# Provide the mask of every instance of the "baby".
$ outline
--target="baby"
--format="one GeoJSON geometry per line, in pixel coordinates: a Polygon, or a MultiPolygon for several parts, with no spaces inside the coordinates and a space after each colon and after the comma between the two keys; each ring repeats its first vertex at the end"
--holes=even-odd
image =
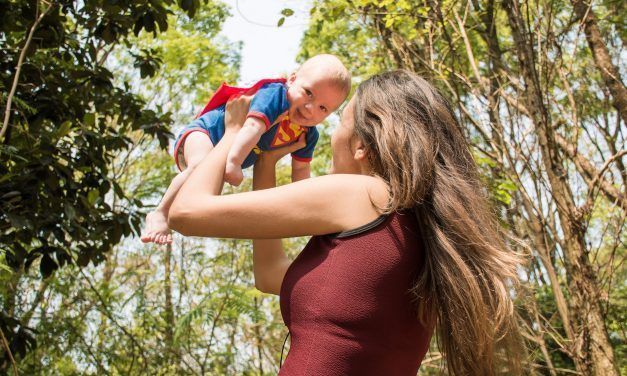
{"type": "Polygon", "coordinates": [[[253,94],[247,119],[239,132],[228,154],[224,180],[233,185],[239,185],[243,178],[242,169],[252,166],[260,153],[295,143],[303,133],[307,146],[292,153],[292,182],[310,177],[310,163],[318,137],[318,132],[315,126],[337,109],[346,98],[350,90],[350,74],[338,58],[332,55],[324,54],[311,57],[295,72],[286,79],[268,79],[260,81],[250,88],[234,88],[223,84],[216,92],[198,118],[182,130],[175,143],[174,156],[177,166],[181,172],[174,178],[157,208],[146,216],[146,224],[141,238],[142,242],[170,243],[172,239],[170,230],[167,225],[167,217],[168,211],[178,191],[191,172],[221,138],[224,134],[225,103],[232,94],[253,94]]]}

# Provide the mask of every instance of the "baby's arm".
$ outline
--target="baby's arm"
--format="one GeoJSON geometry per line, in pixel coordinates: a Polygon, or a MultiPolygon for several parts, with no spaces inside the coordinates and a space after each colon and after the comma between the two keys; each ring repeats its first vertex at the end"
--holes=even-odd
{"type": "Polygon", "coordinates": [[[294,182],[306,179],[310,177],[310,163],[296,160],[297,159],[292,158],[292,169],[291,176],[292,182],[294,182]]]}
{"type": "Polygon", "coordinates": [[[261,120],[254,117],[249,117],[237,134],[236,137],[228,154],[225,173],[225,181],[234,186],[238,186],[243,179],[242,164],[248,155],[258,142],[263,134],[266,130],[266,124],[261,120]]]}

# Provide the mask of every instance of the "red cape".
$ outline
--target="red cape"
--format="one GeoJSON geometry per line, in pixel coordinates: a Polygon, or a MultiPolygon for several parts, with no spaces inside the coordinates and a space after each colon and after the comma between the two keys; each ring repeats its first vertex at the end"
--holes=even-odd
{"type": "Polygon", "coordinates": [[[229,99],[231,97],[236,94],[254,94],[264,85],[268,83],[282,83],[284,84],[288,81],[284,78],[279,78],[275,79],[263,79],[255,83],[253,86],[244,88],[230,86],[225,83],[222,83],[212,96],[204,108],[196,117],[197,118],[210,111],[226,103],[229,99]]]}

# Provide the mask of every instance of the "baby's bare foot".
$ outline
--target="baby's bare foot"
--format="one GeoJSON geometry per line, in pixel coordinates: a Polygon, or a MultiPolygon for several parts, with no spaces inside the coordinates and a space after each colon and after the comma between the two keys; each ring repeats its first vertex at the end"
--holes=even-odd
{"type": "Polygon", "coordinates": [[[243,179],[243,175],[242,168],[235,164],[227,163],[224,177],[225,181],[233,186],[239,186],[243,179]]]}
{"type": "Polygon", "coordinates": [[[157,210],[147,214],[145,226],[140,240],[145,243],[152,242],[159,244],[168,244],[172,242],[172,237],[171,232],[167,224],[167,216],[161,211],[157,210]]]}

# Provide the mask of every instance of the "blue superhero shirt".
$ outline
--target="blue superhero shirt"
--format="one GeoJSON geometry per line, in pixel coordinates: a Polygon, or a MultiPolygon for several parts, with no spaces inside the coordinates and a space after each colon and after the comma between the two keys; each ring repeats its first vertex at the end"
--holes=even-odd
{"type": "MultiPolygon", "coordinates": [[[[312,159],[314,149],[319,137],[319,133],[315,127],[303,127],[289,121],[287,113],[289,106],[287,99],[287,87],[281,83],[269,83],[262,86],[256,93],[251,101],[248,117],[252,117],[262,120],[266,126],[266,131],[261,137],[255,148],[250,153],[242,164],[242,169],[252,166],[261,152],[279,148],[296,142],[301,134],[305,133],[306,146],[292,153],[292,158],[299,161],[308,162],[312,159]]],[[[195,130],[202,131],[208,134],[213,144],[217,144],[224,134],[224,121],[225,105],[221,105],[196,119],[182,130],[176,142],[174,153],[177,157],[179,147],[185,136],[195,130]]]]}

